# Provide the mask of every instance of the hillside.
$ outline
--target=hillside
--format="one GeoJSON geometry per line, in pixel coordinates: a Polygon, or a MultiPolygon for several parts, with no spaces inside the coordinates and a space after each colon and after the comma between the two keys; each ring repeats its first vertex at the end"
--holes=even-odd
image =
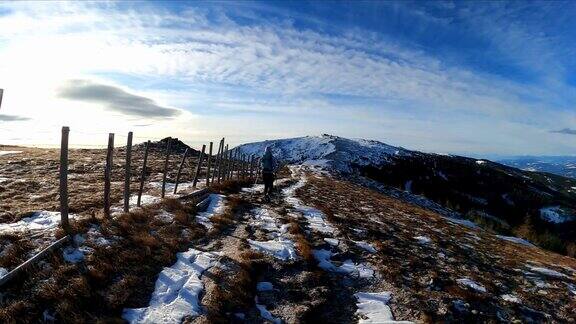
{"type": "Polygon", "coordinates": [[[515,157],[503,159],[499,159],[497,162],[527,171],[545,172],[572,178],[576,178],[576,157],[572,156],[525,156],[521,157],[515,157]]]}
{"type": "MultiPolygon", "coordinates": [[[[280,170],[271,203],[265,203],[261,197],[263,186],[249,179],[235,180],[212,186],[207,211],[198,211],[193,202],[173,196],[162,201],[152,187],[147,193],[150,198],[142,208],[133,208],[130,213],[117,212],[112,219],[103,218],[101,213],[81,212],[72,220],[75,230],[74,243],[54,252],[27,273],[2,287],[3,298],[0,302],[0,321],[8,323],[50,321],[58,322],[203,323],[225,322],[244,323],[359,323],[399,321],[422,322],[568,322],[576,316],[576,260],[532,246],[529,242],[506,236],[497,236],[467,221],[437,213],[308,166],[293,166],[280,170]]],[[[10,270],[16,253],[29,254],[30,245],[40,232],[48,241],[62,235],[55,226],[40,222],[37,214],[24,221],[1,223],[4,254],[0,255],[0,264],[10,270]]],[[[32,160],[37,168],[42,161],[33,156],[51,157],[50,150],[18,148],[19,153],[12,153],[0,158],[1,163],[32,160]]],[[[98,150],[74,151],[74,159],[100,156],[98,150]]],[[[11,201],[2,200],[4,208],[27,197],[24,191],[11,201]]],[[[42,212],[57,215],[56,209],[42,212]]],[[[1,175],[9,176],[4,168],[1,175]]]]}
{"type": "Polygon", "coordinates": [[[289,162],[315,166],[335,174],[344,179],[351,179],[414,203],[445,214],[453,213],[472,220],[485,227],[504,235],[515,235],[528,239],[541,246],[558,252],[572,255],[576,254],[576,212],[573,208],[576,204],[576,180],[551,174],[525,171],[486,160],[478,160],[459,156],[432,154],[408,150],[374,141],[354,140],[327,135],[308,137],[252,143],[239,146],[242,151],[257,154],[269,145],[278,158],[289,162]]]}

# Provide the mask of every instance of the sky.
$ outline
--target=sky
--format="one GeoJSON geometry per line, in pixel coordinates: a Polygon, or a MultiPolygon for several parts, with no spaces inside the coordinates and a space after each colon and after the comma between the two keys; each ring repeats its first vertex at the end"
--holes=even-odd
{"type": "Polygon", "coordinates": [[[133,130],[136,142],[174,136],[196,147],[224,136],[231,145],[261,140],[324,134],[370,139],[421,151],[479,156],[536,155],[576,155],[576,19],[576,2],[536,1],[445,2],[373,1],[184,2],[26,2],[0,2],[0,88],[5,89],[0,112],[0,144],[58,145],[61,126],[69,126],[71,146],[105,147],[109,131],[117,134],[117,145],[122,145],[127,132],[133,130]]]}

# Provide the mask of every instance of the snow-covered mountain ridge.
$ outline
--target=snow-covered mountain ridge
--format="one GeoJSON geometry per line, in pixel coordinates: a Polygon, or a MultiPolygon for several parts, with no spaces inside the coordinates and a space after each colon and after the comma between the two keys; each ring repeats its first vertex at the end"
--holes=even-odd
{"type": "Polygon", "coordinates": [[[444,211],[454,212],[468,219],[496,230],[503,235],[515,234],[528,239],[539,245],[561,253],[575,253],[576,213],[576,180],[547,173],[526,171],[495,162],[453,155],[445,155],[413,151],[379,142],[359,139],[348,139],[336,136],[322,135],[257,142],[238,146],[242,153],[261,156],[267,146],[271,148],[276,158],[290,164],[310,165],[330,172],[343,179],[371,187],[416,205],[446,214],[444,211]]]}
{"type": "Polygon", "coordinates": [[[280,160],[289,163],[312,165],[330,169],[335,171],[346,172],[350,172],[352,165],[366,166],[369,165],[380,165],[390,160],[394,156],[409,156],[411,151],[398,147],[391,146],[381,142],[371,140],[357,139],[349,139],[325,134],[320,136],[309,136],[285,139],[270,140],[240,145],[239,148],[243,153],[257,156],[261,156],[266,147],[270,147],[274,155],[280,160]]]}

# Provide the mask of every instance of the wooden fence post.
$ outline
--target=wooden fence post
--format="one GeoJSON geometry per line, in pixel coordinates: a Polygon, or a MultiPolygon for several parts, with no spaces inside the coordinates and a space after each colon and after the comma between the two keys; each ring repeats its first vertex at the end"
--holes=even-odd
{"type": "Polygon", "coordinates": [[[165,189],[167,174],[169,160],[171,144],[172,140],[171,137],[168,137],[167,140],[166,150],[166,154],[164,166],[163,175],[162,188],[161,197],[164,198],[165,196],[165,189]]]}
{"type": "Polygon", "coordinates": [[[228,169],[229,165],[228,156],[229,154],[228,145],[227,143],[224,150],[223,161],[223,172],[222,177],[223,181],[226,181],[228,177],[228,169]]]}
{"type": "Polygon", "coordinates": [[[210,142],[209,145],[209,151],[207,157],[207,163],[206,182],[206,186],[207,188],[210,184],[210,177],[211,165],[213,149],[213,142],[210,142]]]}
{"type": "Polygon", "coordinates": [[[205,152],[206,147],[205,143],[202,147],[202,150],[200,154],[196,170],[193,182],[193,187],[195,188],[199,177],[203,160],[205,152]]]}
{"type": "Polygon", "coordinates": [[[221,143],[221,147],[220,154],[218,162],[218,176],[217,174],[218,179],[218,183],[220,183],[222,179],[222,173],[224,166],[224,148],[225,138],[222,138],[221,143]]]}
{"type": "Polygon", "coordinates": [[[124,193],[124,212],[129,212],[130,187],[131,167],[131,159],[132,141],[133,133],[129,132],[128,134],[126,150],[125,176],[124,193]]]}
{"type": "Polygon", "coordinates": [[[230,151],[230,162],[231,160],[230,168],[229,179],[232,180],[234,175],[236,161],[235,160],[235,151],[236,150],[232,149],[230,151]]]}
{"type": "Polygon", "coordinates": [[[230,179],[233,180],[237,165],[236,156],[237,153],[235,149],[232,149],[231,152],[230,156],[232,163],[230,175],[230,179]]]}
{"type": "Polygon", "coordinates": [[[253,154],[251,155],[250,156],[250,172],[249,170],[250,179],[253,179],[254,177],[253,168],[254,170],[254,162],[255,158],[253,154]]]}
{"type": "Polygon", "coordinates": [[[250,161],[250,157],[247,153],[245,156],[245,177],[248,178],[249,178],[249,169],[250,161]]]}
{"type": "Polygon", "coordinates": [[[105,174],[104,198],[104,213],[106,217],[110,217],[110,190],[111,174],[113,163],[114,136],[114,133],[109,133],[107,153],[106,161],[105,174]]]}
{"type": "Polygon", "coordinates": [[[244,154],[241,153],[239,157],[239,178],[242,179],[244,178],[244,154]]]}
{"type": "Polygon", "coordinates": [[[227,152],[227,165],[226,172],[227,170],[226,178],[227,180],[231,180],[231,172],[233,164],[232,161],[232,150],[228,149],[227,152]]]}
{"type": "Polygon", "coordinates": [[[182,169],[189,151],[188,148],[186,148],[180,165],[177,174],[176,181],[173,193],[176,194],[181,174],[182,169]]]}
{"type": "Polygon", "coordinates": [[[137,205],[139,208],[141,204],[141,198],[143,190],[144,183],[146,172],[146,168],[148,153],[150,143],[149,139],[146,143],[145,148],[143,164],[140,180],[140,186],[138,194],[137,205]]]}
{"type": "Polygon", "coordinates": [[[239,148],[237,148],[236,151],[236,158],[237,162],[236,173],[236,178],[238,181],[241,177],[241,168],[242,164],[241,160],[241,156],[239,148]]]}
{"type": "Polygon", "coordinates": [[[71,230],[68,217],[68,192],[67,188],[68,170],[68,147],[69,127],[65,126],[62,129],[61,145],[60,164],[60,202],[61,224],[63,228],[67,235],[71,235],[71,230]]]}
{"type": "MultiPolygon", "coordinates": [[[[217,178],[217,174],[216,170],[218,167],[218,169],[220,168],[220,164],[219,162],[221,157],[221,153],[222,141],[220,141],[219,144],[218,150],[214,164],[212,175],[212,181],[211,179],[212,184],[214,183],[217,178]]],[[[219,169],[218,172],[219,174],[219,169]]]]}
{"type": "Polygon", "coordinates": [[[237,170],[237,179],[239,180],[241,179],[242,167],[242,154],[241,154],[239,149],[238,148],[236,154],[238,163],[237,170]]]}

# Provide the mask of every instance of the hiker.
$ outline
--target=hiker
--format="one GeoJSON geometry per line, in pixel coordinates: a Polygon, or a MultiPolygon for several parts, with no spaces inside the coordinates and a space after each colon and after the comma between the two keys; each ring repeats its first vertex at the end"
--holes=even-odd
{"type": "Polygon", "coordinates": [[[275,175],[274,173],[275,169],[275,160],[270,147],[266,147],[264,154],[261,160],[262,168],[262,176],[264,184],[264,195],[267,200],[269,200],[269,197],[272,192],[273,188],[273,184],[275,175]]]}

